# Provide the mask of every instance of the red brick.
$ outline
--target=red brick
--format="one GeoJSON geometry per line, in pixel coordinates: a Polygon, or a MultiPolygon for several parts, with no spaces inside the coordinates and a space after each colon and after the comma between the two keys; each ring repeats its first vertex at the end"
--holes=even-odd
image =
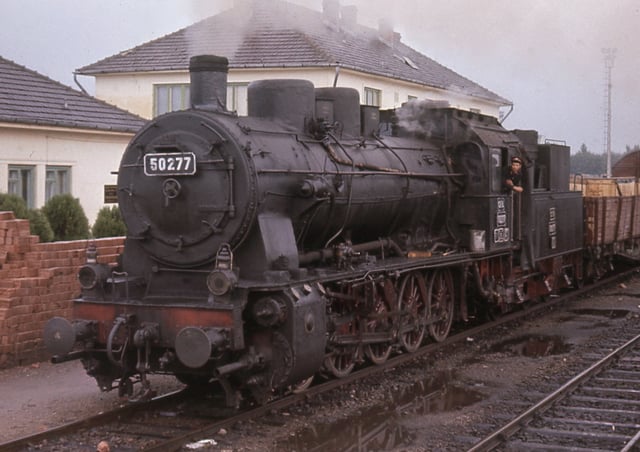
{"type": "Polygon", "coordinates": [[[0,309],[4,309],[9,308],[14,301],[13,298],[4,296],[5,297],[0,297],[0,309]]]}
{"type": "MultiPolygon", "coordinates": [[[[4,354],[12,363],[30,356],[37,356],[42,350],[42,328],[46,321],[55,316],[73,318],[73,300],[81,291],[76,277],[78,270],[86,261],[86,249],[89,244],[94,244],[98,247],[99,261],[114,266],[116,259],[123,250],[124,238],[110,238],[91,241],[84,240],[72,242],[38,243],[37,238],[28,234],[28,222],[21,220],[14,220],[11,216],[0,213],[0,295],[0,335],[6,343],[0,346],[9,348],[4,354]],[[17,342],[13,341],[12,337],[16,337],[17,342]]],[[[0,348],[0,356],[4,351],[0,348]]]]}
{"type": "Polygon", "coordinates": [[[17,318],[22,315],[30,314],[31,308],[30,310],[30,306],[26,305],[21,305],[17,306],[13,306],[11,309],[11,315],[16,318],[17,318]]]}
{"type": "Polygon", "coordinates": [[[37,331],[29,331],[27,332],[19,333],[16,338],[17,343],[18,342],[23,342],[36,340],[40,338],[41,336],[41,332],[37,331]]]}

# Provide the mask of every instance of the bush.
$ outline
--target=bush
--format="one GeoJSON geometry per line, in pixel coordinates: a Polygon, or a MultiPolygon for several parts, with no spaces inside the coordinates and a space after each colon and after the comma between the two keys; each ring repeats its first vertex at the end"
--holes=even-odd
{"type": "Polygon", "coordinates": [[[0,211],[10,211],[14,212],[15,217],[21,219],[26,219],[28,214],[28,208],[26,203],[24,199],[16,195],[4,193],[0,193],[0,211]]]}
{"type": "Polygon", "coordinates": [[[43,212],[39,209],[30,209],[27,214],[27,218],[30,222],[30,230],[31,234],[39,236],[41,242],[50,242],[54,240],[54,233],[50,224],[47,218],[43,212]]]}
{"type": "Polygon", "coordinates": [[[20,197],[16,195],[6,194],[0,194],[0,211],[13,211],[16,218],[21,219],[28,219],[30,222],[30,234],[39,236],[41,242],[49,242],[53,240],[54,236],[53,231],[46,216],[39,209],[28,209],[25,201],[20,197]]]}
{"type": "Polygon", "coordinates": [[[54,233],[54,240],[61,241],[85,239],[89,237],[89,227],[88,220],[78,199],[72,197],[69,193],[52,197],[42,209],[49,222],[54,233]]]}
{"type": "Polygon", "coordinates": [[[109,207],[105,206],[99,211],[95,222],[92,229],[92,234],[94,238],[125,236],[126,234],[126,226],[120,214],[119,208],[116,206],[109,207]]]}

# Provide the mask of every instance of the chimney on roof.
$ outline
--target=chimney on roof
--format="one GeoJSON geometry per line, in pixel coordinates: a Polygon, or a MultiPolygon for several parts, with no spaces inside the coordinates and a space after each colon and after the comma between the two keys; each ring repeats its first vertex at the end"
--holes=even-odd
{"type": "Polygon", "coordinates": [[[341,12],[341,18],[343,27],[348,29],[353,28],[357,25],[357,5],[350,5],[342,7],[341,12]]]}
{"type": "Polygon", "coordinates": [[[330,23],[337,24],[339,23],[340,13],[340,9],[339,0],[323,0],[323,16],[324,20],[330,23]]]}
{"type": "Polygon", "coordinates": [[[392,47],[400,43],[401,37],[400,33],[394,32],[393,27],[391,23],[388,19],[384,18],[379,20],[379,25],[378,29],[379,39],[387,44],[392,47]]]}

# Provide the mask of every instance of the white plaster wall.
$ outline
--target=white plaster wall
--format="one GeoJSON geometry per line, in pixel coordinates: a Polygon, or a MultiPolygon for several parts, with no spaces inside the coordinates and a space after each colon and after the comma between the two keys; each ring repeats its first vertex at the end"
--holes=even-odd
{"type": "MultiPolygon", "coordinates": [[[[398,107],[408,100],[408,96],[414,96],[420,99],[447,100],[454,107],[468,110],[475,109],[482,113],[496,117],[499,117],[499,107],[489,102],[448,91],[425,87],[422,85],[376,76],[341,68],[338,77],[337,86],[354,88],[359,91],[362,103],[365,87],[382,90],[382,103],[381,108],[385,109],[398,107]]],[[[189,74],[185,71],[180,72],[150,73],[107,75],[96,76],[96,97],[100,99],[148,119],[153,116],[153,84],[170,84],[189,83],[189,74]]],[[[316,87],[324,87],[333,86],[335,75],[335,68],[283,68],[277,69],[265,68],[263,69],[234,69],[229,72],[228,82],[247,83],[257,80],[280,78],[287,79],[303,79],[311,81],[316,87]]]]}
{"type": "Polygon", "coordinates": [[[148,119],[152,117],[153,109],[153,83],[188,83],[189,79],[188,73],[184,72],[183,73],[175,72],[176,73],[136,74],[125,74],[107,75],[96,77],[95,92],[95,97],[123,109],[148,119]]]}
{"type": "Polygon", "coordinates": [[[95,220],[98,211],[104,206],[104,184],[116,184],[117,176],[110,173],[117,170],[122,154],[133,135],[120,133],[86,132],[70,129],[59,130],[27,127],[19,127],[9,124],[0,124],[0,192],[6,193],[8,189],[8,165],[35,165],[35,208],[41,208],[45,202],[45,170],[47,165],[71,166],[71,194],[79,199],[91,225],[95,220]]]}

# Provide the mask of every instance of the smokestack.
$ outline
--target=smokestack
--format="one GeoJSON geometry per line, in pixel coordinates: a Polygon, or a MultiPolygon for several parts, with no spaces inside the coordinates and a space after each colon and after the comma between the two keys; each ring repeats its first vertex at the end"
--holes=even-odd
{"type": "Polygon", "coordinates": [[[198,108],[216,111],[226,111],[228,59],[225,57],[210,55],[199,55],[191,57],[189,66],[190,76],[190,98],[192,108],[198,108]]]}

